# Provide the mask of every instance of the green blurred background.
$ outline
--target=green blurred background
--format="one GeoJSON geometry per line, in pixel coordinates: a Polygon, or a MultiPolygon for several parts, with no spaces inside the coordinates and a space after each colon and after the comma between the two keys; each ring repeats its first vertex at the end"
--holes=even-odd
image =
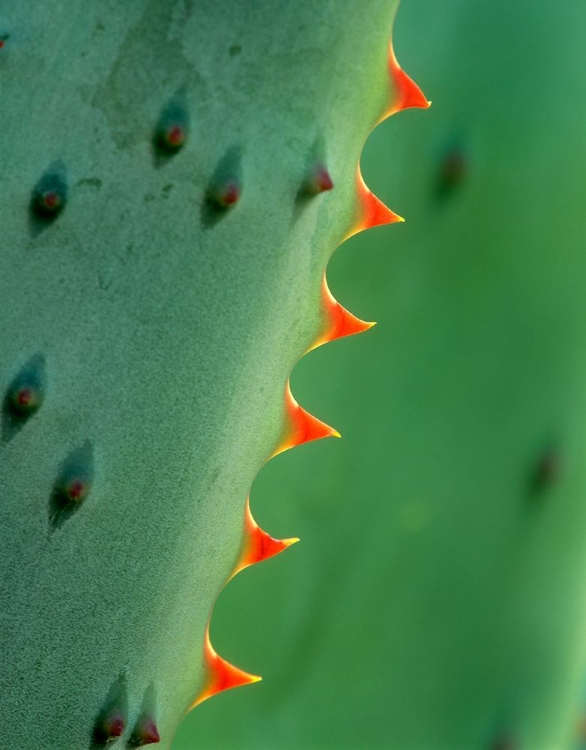
{"type": "Polygon", "coordinates": [[[337,251],[327,273],[333,294],[354,313],[380,324],[369,333],[320,348],[302,360],[292,376],[293,393],[305,407],[340,430],[344,437],[298,448],[274,459],[259,473],[250,503],[257,521],[274,536],[301,536],[301,543],[279,557],[242,573],[221,593],[212,622],[212,639],[221,655],[265,679],[256,686],[227,692],[203,704],[184,721],[173,750],[273,750],[387,748],[394,750],[553,750],[579,747],[586,660],[586,162],[586,2],[582,0],[402,0],[393,39],[399,61],[433,101],[431,110],[403,112],[382,124],[370,137],[363,155],[363,172],[368,185],[408,222],[354,236],[337,251]]]}

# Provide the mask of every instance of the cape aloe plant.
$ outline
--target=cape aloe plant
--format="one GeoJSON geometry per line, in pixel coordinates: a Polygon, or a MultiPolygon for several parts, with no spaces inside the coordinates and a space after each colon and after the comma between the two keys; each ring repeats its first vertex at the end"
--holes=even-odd
{"type": "Polygon", "coordinates": [[[254,523],[246,496],[266,458],[287,448],[337,432],[296,404],[287,381],[294,364],[308,348],[370,327],[346,311],[329,293],[324,273],[330,255],[342,240],[368,227],[400,220],[366,188],[357,165],[366,136],[381,119],[403,108],[428,106],[421,92],[399,66],[388,43],[396,0],[300,2],[192,0],[109,2],[7,0],[0,19],[2,94],[2,251],[0,255],[0,386],[2,393],[0,460],[0,611],[2,744],[12,750],[158,746],[169,748],[176,728],[190,708],[217,692],[259,679],[224,661],[210,644],[209,619],[217,594],[234,572],[280,551],[295,540],[276,541],[254,523]]]}
{"type": "Polygon", "coordinates": [[[304,549],[243,577],[222,594],[214,622],[217,641],[234,656],[260,665],[266,680],[257,689],[226,697],[189,717],[176,749],[188,748],[189,729],[205,747],[226,749],[371,748],[391,750],[564,750],[584,745],[586,646],[586,502],[586,233],[582,216],[586,198],[585,3],[409,0],[400,6],[395,33],[399,58],[435,103],[429,112],[409,112],[382,125],[368,142],[363,161],[364,176],[375,191],[409,219],[404,226],[366,232],[337,254],[329,271],[331,287],[356,312],[379,321],[372,334],[336,344],[306,358],[295,371],[293,385],[304,404],[317,404],[345,435],[341,443],[297,451],[263,470],[255,487],[256,511],[275,528],[295,528],[304,549]],[[243,613],[237,641],[228,614],[243,613]],[[253,612],[261,601],[267,614],[259,623],[253,612]],[[316,476],[308,491],[306,476],[316,476]]]}

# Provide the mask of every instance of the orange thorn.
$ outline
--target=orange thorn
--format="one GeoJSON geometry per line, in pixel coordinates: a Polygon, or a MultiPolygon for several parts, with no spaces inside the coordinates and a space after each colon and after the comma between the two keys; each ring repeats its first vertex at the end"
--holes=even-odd
{"type": "Polygon", "coordinates": [[[240,558],[231,576],[232,577],[247,567],[270,558],[278,554],[299,541],[299,538],[290,538],[282,540],[275,539],[257,525],[253,517],[250,509],[249,498],[247,498],[245,509],[245,530],[243,546],[240,558]]]}
{"type": "Polygon", "coordinates": [[[420,88],[415,83],[402,69],[398,63],[391,43],[389,50],[389,69],[390,75],[393,85],[393,99],[389,108],[383,115],[379,121],[383,120],[399,111],[409,108],[427,108],[432,104],[426,98],[420,88]]]}
{"type": "Polygon", "coordinates": [[[312,415],[300,406],[292,395],[288,380],[285,389],[285,403],[287,424],[284,432],[284,436],[271,456],[273,457],[284,451],[307,442],[328,437],[341,437],[339,432],[312,415]]]}
{"type": "Polygon", "coordinates": [[[329,289],[325,274],[324,274],[322,286],[322,294],[324,313],[326,320],[325,329],[307,351],[310,351],[324,344],[346,336],[352,335],[364,332],[373,327],[377,323],[363,321],[351,313],[346,309],[334,298],[329,289]]]}
{"type": "Polygon", "coordinates": [[[359,166],[357,172],[357,190],[359,202],[359,213],[357,221],[345,236],[344,240],[360,232],[372,227],[384,225],[392,223],[404,222],[404,219],[389,208],[369,190],[364,181],[359,166]]]}
{"type": "Polygon", "coordinates": [[[204,664],[207,675],[203,689],[191,706],[191,710],[212,696],[229,689],[254,683],[262,680],[260,676],[252,675],[236,667],[220,657],[211,645],[208,625],[206,632],[204,650],[204,664]]]}

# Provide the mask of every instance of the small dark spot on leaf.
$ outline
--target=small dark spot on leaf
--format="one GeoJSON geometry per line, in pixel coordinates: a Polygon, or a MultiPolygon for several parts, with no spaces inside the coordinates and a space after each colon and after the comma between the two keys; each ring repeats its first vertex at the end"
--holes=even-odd
{"type": "Polygon", "coordinates": [[[102,184],[102,180],[98,178],[85,178],[80,180],[76,183],[76,187],[79,186],[79,187],[86,186],[97,189],[101,188],[102,184]]]}

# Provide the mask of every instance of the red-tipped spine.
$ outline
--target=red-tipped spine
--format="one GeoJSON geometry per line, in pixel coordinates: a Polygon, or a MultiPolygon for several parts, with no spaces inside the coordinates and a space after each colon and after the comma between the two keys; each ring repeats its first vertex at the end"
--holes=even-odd
{"type": "Polygon", "coordinates": [[[392,102],[381,118],[383,120],[399,111],[410,108],[427,108],[432,104],[426,98],[420,88],[415,83],[402,69],[398,63],[391,42],[389,49],[389,72],[393,90],[392,93],[392,102]]]}
{"type": "Polygon", "coordinates": [[[262,677],[250,674],[236,667],[220,657],[211,645],[208,626],[206,632],[204,650],[204,666],[206,673],[206,679],[203,688],[190,708],[193,708],[214,695],[229,689],[254,683],[260,681],[262,677]]]}
{"type": "Polygon", "coordinates": [[[328,286],[325,274],[324,275],[322,285],[322,302],[325,321],[324,329],[307,351],[310,351],[324,344],[346,336],[362,333],[373,327],[377,323],[364,321],[355,316],[342,306],[333,296],[328,286]]]}
{"type": "Polygon", "coordinates": [[[245,507],[244,532],[244,537],[242,551],[238,562],[232,574],[232,577],[242,570],[252,565],[268,559],[280,553],[292,545],[298,542],[299,538],[291,538],[280,540],[274,538],[258,526],[251,513],[249,499],[247,498],[245,507]]]}
{"type": "Polygon", "coordinates": [[[358,211],[355,222],[343,239],[347,239],[355,234],[370,228],[383,225],[400,222],[404,222],[404,219],[389,208],[369,190],[364,181],[359,166],[356,179],[357,185],[358,211]]]}
{"type": "Polygon", "coordinates": [[[272,455],[273,456],[298,445],[315,440],[328,437],[340,437],[340,433],[336,430],[312,415],[300,406],[294,398],[291,391],[289,381],[286,382],[285,393],[286,427],[282,438],[272,455]]]}

